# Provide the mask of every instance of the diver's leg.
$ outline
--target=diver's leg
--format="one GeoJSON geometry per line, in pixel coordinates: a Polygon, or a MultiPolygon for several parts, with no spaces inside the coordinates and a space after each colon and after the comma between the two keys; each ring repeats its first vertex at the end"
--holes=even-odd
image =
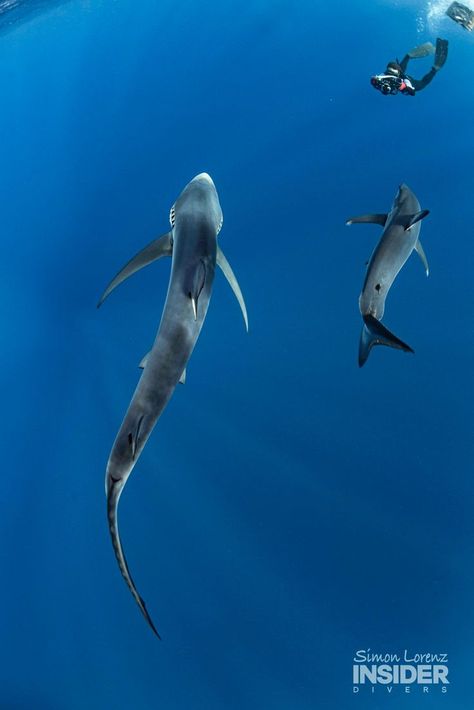
{"type": "Polygon", "coordinates": [[[400,63],[400,67],[401,67],[403,73],[406,73],[406,69],[411,57],[410,56],[409,54],[406,54],[400,63]]]}
{"type": "Polygon", "coordinates": [[[422,79],[418,80],[414,79],[410,77],[410,79],[416,92],[417,92],[425,88],[433,79],[437,72],[436,68],[432,66],[432,68],[422,79]]]}

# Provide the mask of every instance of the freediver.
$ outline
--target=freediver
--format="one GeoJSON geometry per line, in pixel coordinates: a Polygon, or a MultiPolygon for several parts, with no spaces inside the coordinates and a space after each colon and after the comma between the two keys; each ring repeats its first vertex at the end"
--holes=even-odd
{"type": "Polygon", "coordinates": [[[385,95],[394,95],[398,93],[413,96],[419,91],[425,88],[432,80],[436,74],[444,65],[446,61],[448,53],[448,41],[443,39],[437,38],[435,48],[431,42],[427,42],[413,49],[407,53],[401,62],[397,61],[393,61],[389,62],[384,74],[378,75],[371,77],[371,85],[385,95]],[[418,80],[406,74],[406,70],[410,59],[421,58],[428,56],[434,54],[434,61],[433,66],[427,74],[418,80]]]}

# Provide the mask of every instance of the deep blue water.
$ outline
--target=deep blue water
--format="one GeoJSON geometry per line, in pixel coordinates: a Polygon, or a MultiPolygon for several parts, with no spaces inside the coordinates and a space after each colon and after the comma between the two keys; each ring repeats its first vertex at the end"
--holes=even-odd
{"type": "MultiPolygon", "coordinates": [[[[0,524],[2,544],[0,703],[1,710],[200,709],[435,708],[466,710],[474,706],[472,671],[474,619],[473,430],[473,113],[472,70],[474,37],[443,16],[429,23],[426,3],[356,1],[337,7],[303,0],[183,1],[75,0],[64,3],[24,3],[0,41],[2,99],[0,312],[2,325],[3,471],[0,524]],[[99,312],[94,305],[107,282],[132,254],[168,228],[168,210],[187,181],[206,170],[216,183],[224,213],[220,243],[240,281],[249,309],[250,331],[246,336],[237,304],[222,275],[218,274],[206,323],[188,369],[186,386],[178,388],[148,443],[123,494],[120,509],[121,533],[133,576],[162,635],[162,643],[152,636],[119,574],[107,531],[103,483],[107,457],[139,376],[138,364],[153,342],[167,288],[170,263],[158,262],[119,288],[99,312]],[[348,215],[388,210],[400,182],[407,182],[430,213],[420,232],[432,271],[428,280],[416,255],[412,256],[389,293],[384,323],[416,350],[415,356],[377,347],[362,371],[356,365],[361,320],[357,304],[366,262],[381,232],[375,226],[345,228],[348,215]],[[357,648],[376,651],[449,653],[449,692],[376,688],[376,694],[352,693],[352,659],[357,648]],[[450,40],[449,61],[430,86],[416,97],[381,97],[368,81],[387,61],[439,33],[450,40]]],[[[418,76],[430,66],[421,60],[409,68],[418,76]]]]}

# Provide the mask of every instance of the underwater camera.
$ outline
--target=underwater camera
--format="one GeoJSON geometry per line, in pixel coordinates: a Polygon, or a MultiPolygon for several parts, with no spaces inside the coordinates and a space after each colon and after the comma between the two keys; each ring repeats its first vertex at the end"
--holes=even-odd
{"type": "Polygon", "coordinates": [[[400,78],[386,75],[378,75],[372,77],[370,81],[373,87],[380,91],[385,95],[392,94],[396,94],[398,91],[401,83],[400,78]]]}

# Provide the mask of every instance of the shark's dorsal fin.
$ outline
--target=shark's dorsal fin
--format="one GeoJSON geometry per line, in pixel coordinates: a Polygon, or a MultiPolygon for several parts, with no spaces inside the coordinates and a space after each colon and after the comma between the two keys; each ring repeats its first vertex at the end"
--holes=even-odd
{"type": "Polygon", "coordinates": [[[236,297],[240,306],[244,320],[246,329],[248,333],[248,317],[245,302],[240,288],[236,278],[230,265],[219,246],[217,246],[217,253],[216,262],[224,274],[236,297]]]}
{"type": "Polygon", "coordinates": [[[368,214],[349,218],[346,222],[346,225],[350,225],[360,223],[370,223],[377,224],[383,227],[385,226],[388,216],[386,213],[375,213],[373,214],[368,214]]]}
{"type": "Polygon", "coordinates": [[[427,278],[429,275],[429,267],[427,259],[421,243],[419,239],[418,239],[415,246],[415,249],[420,257],[421,260],[425,268],[427,278]]]}
{"type": "Polygon", "coordinates": [[[405,231],[409,231],[415,224],[424,218],[429,214],[429,210],[424,209],[412,215],[408,218],[408,221],[405,227],[405,231]]]}
{"type": "MultiPolygon", "coordinates": [[[[142,359],[139,365],[139,369],[144,369],[147,363],[150,353],[149,351],[142,359]]],[[[186,370],[185,368],[179,380],[180,384],[185,384],[186,378],[186,370]]]]}
{"type": "Polygon", "coordinates": [[[194,319],[196,322],[198,311],[198,304],[199,298],[206,281],[207,272],[206,265],[203,259],[200,259],[196,269],[194,271],[191,280],[188,295],[191,301],[194,319]]]}
{"type": "Polygon", "coordinates": [[[109,284],[102,295],[97,305],[99,307],[113,290],[121,283],[137,271],[143,267],[162,257],[172,255],[172,241],[171,232],[168,233],[153,241],[131,259],[116,275],[109,284]]]}

